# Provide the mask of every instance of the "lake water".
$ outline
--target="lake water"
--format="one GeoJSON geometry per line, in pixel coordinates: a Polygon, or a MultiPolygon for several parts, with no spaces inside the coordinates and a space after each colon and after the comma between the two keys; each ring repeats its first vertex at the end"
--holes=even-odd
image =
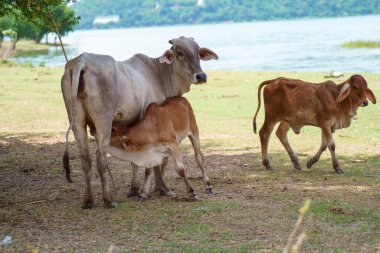
{"type": "MultiPolygon", "coordinates": [[[[218,24],[141,28],[116,29],[106,30],[78,30],[63,38],[64,43],[68,44],[69,59],[83,52],[88,52],[111,55],[117,60],[125,60],[137,53],[143,53],[152,57],[157,57],[170,47],[168,40],[182,35],[194,37],[200,45],[211,49],[219,55],[220,59],[216,61],[202,62],[204,69],[262,70],[297,71],[323,71],[328,72],[332,70],[347,72],[380,72],[380,49],[347,49],[340,46],[344,42],[360,40],[380,40],[380,16],[363,16],[359,17],[332,18],[300,20],[218,24]]],[[[43,62],[48,66],[57,66],[64,65],[65,61],[60,48],[52,48],[48,54],[30,58],[26,57],[15,59],[19,61],[30,61],[36,64],[43,62]]]]}

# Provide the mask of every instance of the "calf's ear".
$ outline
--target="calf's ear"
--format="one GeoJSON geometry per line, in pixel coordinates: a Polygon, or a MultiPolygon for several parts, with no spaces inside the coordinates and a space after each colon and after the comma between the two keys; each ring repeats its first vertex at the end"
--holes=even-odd
{"type": "Polygon", "coordinates": [[[365,96],[374,104],[376,104],[376,98],[372,91],[368,88],[365,90],[365,96]]]}
{"type": "Polygon", "coordinates": [[[337,100],[336,98],[336,103],[338,103],[342,101],[349,96],[350,92],[350,85],[349,83],[345,83],[342,88],[339,94],[337,100]]]}
{"type": "Polygon", "coordinates": [[[175,55],[173,51],[171,50],[166,50],[163,55],[159,58],[159,62],[161,63],[165,63],[170,64],[172,63],[175,57],[175,55]]]}
{"type": "Polygon", "coordinates": [[[214,59],[214,60],[218,60],[218,58],[219,58],[217,54],[211,50],[207,48],[200,48],[199,51],[200,59],[206,61],[214,59]]]}

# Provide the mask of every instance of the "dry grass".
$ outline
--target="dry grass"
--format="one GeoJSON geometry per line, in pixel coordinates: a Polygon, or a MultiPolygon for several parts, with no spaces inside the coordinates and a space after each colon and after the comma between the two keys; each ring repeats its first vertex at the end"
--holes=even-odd
{"type": "MultiPolygon", "coordinates": [[[[269,252],[282,250],[297,218],[297,211],[306,199],[312,199],[312,206],[302,225],[308,236],[301,246],[305,252],[376,252],[380,246],[380,132],[376,120],[380,115],[377,105],[361,109],[357,119],[349,129],[340,131],[335,134],[339,159],[345,171],[345,175],[334,175],[328,153],[324,154],[320,162],[311,170],[294,171],[286,154],[278,141],[274,137],[270,144],[271,159],[278,172],[274,173],[265,171],[261,164],[258,136],[253,135],[251,128],[251,118],[256,106],[257,85],[263,80],[283,75],[310,80],[321,81],[323,74],[213,71],[209,73],[210,81],[206,86],[195,86],[187,96],[194,108],[201,131],[202,146],[210,178],[218,195],[210,196],[203,195],[203,185],[188,140],[183,145],[184,161],[191,181],[200,194],[201,200],[197,202],[187,202],[184,184],[171,168],[166,178],[167,183],[177,194],[177,198],[169,199],[152,194],[150,201],[141,204],[126,197],[131,177],[130,165],[113,159],[111,167],[118,188],[115,197],[120,206],[111,210],[102,208],[100,181],[94,173],[93,188],[96,206],[91,210],[80,210],[83,180],[78,151],[72,139],[70,150],[75,186],[69,186],[65,181],[61,165],[64,137],[67,121],[59,86],[61,69],[6,67],[0,67],[0,173],[0,240],[7,235],[13,236],[14,244],[0,247],[1,251],[11,252],[35,249],[45,252],[106,252],[112,244],[114,252],[144,251],[195,252],[269,252]]],[[[300,136],[290,135],[290,141],[298,152],[301,164],[305,164],[307,160],[318,148],[320,135],[317,129],[306,128],[300,136]]],[[[376,95],[380,98],[380,75],[367,75],[367,78],[376,95]]],[[[257,122],[262,123],[262,111],[257,122]]],[[[95,144],[92,139],[91,146],[93,152],[95,144]]]]}

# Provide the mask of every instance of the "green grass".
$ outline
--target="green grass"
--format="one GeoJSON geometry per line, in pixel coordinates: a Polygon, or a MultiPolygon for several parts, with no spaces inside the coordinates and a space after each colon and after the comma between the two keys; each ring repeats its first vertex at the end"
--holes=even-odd
{"type": "MultiPolygon", "coordinates": [[[[71,135],[70,151],[74,186],[70,187],[65,181],[60,158],[64,148],[64,136],[68,123],[60,88],[60,77],[64,68],[43,68],[0,65],[0,239],[10,234],[15,242],[7,247],[1,246],[0,251],[13,251],[36,249],[45,252],[55,251],[74,252],[105,252],[113,244],[116,252],[279,252],[286,244],[287,238],[297,218],[297,210],[308,197],[313,201],[301,228],[309,235],[301,247],[304,252],[375,252],[380,243],[379,189],[380,185],[380,131],[378,125],[380,111],[376,105],[360,108],[356,119],[348,129],[338,130],[334,135],[338,157],[345,172],[344,176],[334,174],[329,153],[325,152],[312,170],[294,171],[286,153],[274,134],[271,140],[269,150],[272,163],[278,170],[274,173],[265,171],[261,163],[259,137],[252,133],[252,117],[257,105],[257,86],[264,80],[282,76],[320,82],[324,80],[322,73],[276,73],[270,72],[208,71],[209,82],[203,85],[193,86],[186,96],[192,104],[201,133],[202,148],[211,181],[219,194],[211,197],[203,194],[203,186],[189,141],[182,143],[184,160],[190,179],[202,199],[197,202],[187,202],[184,183],[175,175],[172,162],[166,179],[167,183],[177,194],[177,198],[169,199],[152,194],[150,201],[140,204],[126,197],[131,177],[130,165],[113,159],[111,167],[117,186],[115,197],[119,205],[111,210],[102,208],[100,178],[93,177],[93,188],[95,207],[91,210],[80,210],[83,188],[83,174],[80,167],[79,153],[71,135]],[[355,164],[353,160],[366,160],[355,164]],[[30,204],[40,200],[44,202],[30,204]]],[[[300,135],[289,134],[290,143],[297,152],[302,166],[316,152],[320,144],[320,129],[305,126],[300,135]]],[[[377,97],[380,98],[380,74],[363,74],[377,97]]],[[[258,126],[262,125],[264,113],[262,108],[257,119],[258,126]]],[[[92,137],[90,143],[92,154],[96,148],[92,137]]]]}
{"type": "Polygon", "coordinates": [[[380,41],[353,41],[351,42],[347,42],[342,44],[342,47],[349,48],[380,48],[380,41]]]}

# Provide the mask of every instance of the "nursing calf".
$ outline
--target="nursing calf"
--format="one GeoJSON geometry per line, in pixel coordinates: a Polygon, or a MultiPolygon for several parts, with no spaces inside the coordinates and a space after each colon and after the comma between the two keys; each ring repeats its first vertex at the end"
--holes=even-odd
{"type": "Polygon", "coordinates": [[[320,127],[322,131],[322,143],[317,153],[308,161],[307,166],[309,168],[318,161],[322,153],[328,147],[331,154],[333,166],[336,173],[343,173],[335,154],[335,144],[332,134],[337,129],[346,128],[350,125],[352,117],[356,115],[357,110],[359,106],[368,106],[368,99],[375,105],[376,99],[373,93],[367,86],[366,80],[361,75],[353,75],[346,81],[336,85],[333,81],[328,81],[318,84],[309,83],[304,81],[285,78],[279,78],[263,82],[258,89],[258,107],[255,115],[253,121],[254,132],[256,133],[256,117],[260,108],[261,98],[261,89],[265,86],[263,93],[265,110],[265,118],[264,123],[259,133],[261,142],[262,158],[263,165],[269,170],[273,170],[268,158],[268,145],[269,139],[275,125],[280,122],[276,134],[288,153],[295,169],[301,169],[298,159],[288,142],[287,133],[290,128],[298,135],[302,126],[309,125],[320,127]]]}
{"type": "Polygon", "coordinates": [[[125,124],[119,123],[113,123],[111,141],[109,150],[111,155],[120,159],[132,162],[139,166],[147,168],[144,187],[139,197],[146,198],[149,192],[150,179],[152,167],[161,165],[168,156],[172,155],[174,159],[178,175],[183,178],[189,194],[189,198],[193,200],[199,199],[193,187],[187,178],[180,150],[179,144],[184,138],[189,137],[193,147],[198,165],[202,171],[204,183],[206,187],[206,193],[212,193],[212,188],[204,166],[203,156],[200,149],[199,133],[194,114],[189,102],[183,97],[168,98],[163,104],[151,103],[147,108],[143,120],[128,129],[125,124]]]}

